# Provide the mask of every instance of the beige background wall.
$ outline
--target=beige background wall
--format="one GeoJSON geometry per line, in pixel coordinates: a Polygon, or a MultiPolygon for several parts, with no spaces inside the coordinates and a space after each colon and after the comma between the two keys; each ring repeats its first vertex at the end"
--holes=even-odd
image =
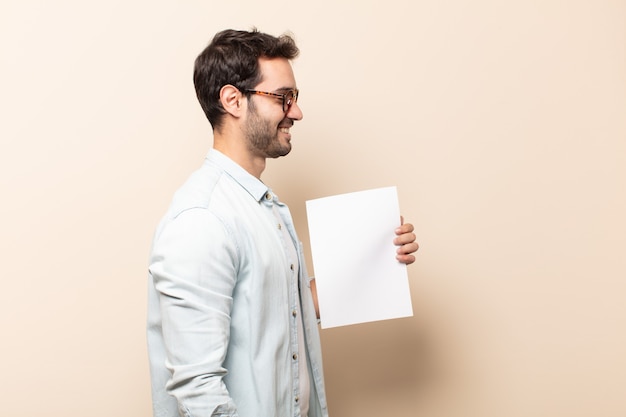
{"type": "Polygon", "coordinates": [[[55,416],[134,417],[150,415],[149,385],[144,337],[146,263],[152,232],[176,187],[200,163],[211,142],[210,130],[195,100],[191,79],[192,61],[218,29],[256,27],[275,34],[293,30],[303,53],[295,64],[305,119],[294,128],[294,151],[286,158],[270,163],[264,178],[290,205],[303,239],[308,246],[304,201],[310,198],[397,184],[404,216],[416,225],[422,249],[409,274],[416,317],[322,331],[330,409],[333,416],[522,417],[626,416],[626,69],[626,3],[622,1],[391,1],[241,2],[114,0],[103,2],[29,0],[0,3],[0,196],[1,300],[0,304],[1,414],[8,416],[55,416]]]}

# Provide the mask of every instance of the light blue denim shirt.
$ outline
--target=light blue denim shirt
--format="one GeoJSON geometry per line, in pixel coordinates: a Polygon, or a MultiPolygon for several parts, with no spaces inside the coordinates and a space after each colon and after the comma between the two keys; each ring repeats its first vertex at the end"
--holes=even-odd
{"type": "Polygon", "coordinates": [[[307,360],[310,378],[310,400],[309,417],[327,417],[318,326],[301,245],[297,237],[289,210],[266,185],[217,150],[211,150],[204,163],[177,192],[166,215],[156,231],[149,263],[148,341],[154,417],[194,416],[285,417],[300,416],[298,368],[300,360],[307,360]],[[299,260],[289,259],[282,231],[278,229],[272,206],[277,206],[297,250],[299,260]],[[307,357],[298,356],[298,322],[302,318],[307,357]],[[300,262],[299,275],[292,272],[293,262],[300,262]],[[299,295],[301,302],[301,318],[297,300],[299,295]]]}

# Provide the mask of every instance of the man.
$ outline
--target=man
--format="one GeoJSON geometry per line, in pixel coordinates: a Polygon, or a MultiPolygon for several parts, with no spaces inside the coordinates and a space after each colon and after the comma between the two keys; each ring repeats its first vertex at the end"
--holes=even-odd
{"type": "MultiPolygon", "coordinates": [[[[250,32],[227,30],[217,34],[195,62],[194,81],[199,101],[213,128],[214,143],[202,167],[193,174],[175,195],[169,210],[157,229],[150,258],[149,279],[148,341],[155,417],[187,416],[191,417],[230,416],[251,417],[328,416],[317,322],[314,281],[308,278],[301,247],[288,209],[260,179],[267,159],[287,155],[291,149],[291,126],[303,117],[297,102],[298,92],[290,61],[300,52],[289,36],[274,37],[254,30],[250,32]]],[[[403,224],[396,230],[399,261],[408,264],[414,261],[413,253],[418,249],[412,224],[403,224]]]]}

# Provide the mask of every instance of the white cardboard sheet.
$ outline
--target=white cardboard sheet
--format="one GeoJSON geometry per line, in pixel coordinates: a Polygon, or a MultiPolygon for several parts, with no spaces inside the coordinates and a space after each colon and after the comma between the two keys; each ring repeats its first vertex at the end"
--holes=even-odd
{"type": "Polygon", "coordinates": [[[396,187],[387,187],[306,201],[312,257],[316,282],[322,328],[327,328],[404,317],[413,316],[406,265],[395,260],[397,247],[393,243],[396,228],[400,225],[400,214],[396,187]]]}

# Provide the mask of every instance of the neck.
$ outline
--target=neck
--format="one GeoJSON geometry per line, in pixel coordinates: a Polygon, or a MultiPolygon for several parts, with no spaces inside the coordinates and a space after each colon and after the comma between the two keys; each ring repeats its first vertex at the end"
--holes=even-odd
{"type": "Polygon", "coordinates": [[[226,138],[224,135],[214,132],[213,148],[219,151],[239,165],[252,175],[259,179],[266,166],[266,158],[252,154],[246,145],[243,141],[232,140],[232,138],[226,138]]]}

